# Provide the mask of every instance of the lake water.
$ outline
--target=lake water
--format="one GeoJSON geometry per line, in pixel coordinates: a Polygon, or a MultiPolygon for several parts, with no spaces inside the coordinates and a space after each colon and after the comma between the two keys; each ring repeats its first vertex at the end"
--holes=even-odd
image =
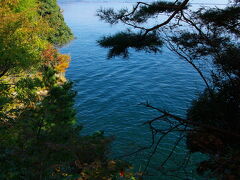
{"type": "MultiPolygon", "coordinates": [[[[106,135],[113,135],[115,139],[112,145],[112,157],[117,157],[132,152],[140,147],[151,144],[151,135],[147,126],[142,125],[145,121],[150,120],[160,114],[152,110],[150,110],[139,104],[147,101],[151,104],[179,115],[184,116],[193,99],[203,90],[204,85],[199,76],[191,67],[175,55],[164,48],[161,53],[153,54],[131,51],[129,59],[116,58],[112,59],[107,59],[107,49],[102,48],[97,45],[96,41],[104,35],[112,34],[125,28],[123,25],[111,26],[102,22],[95,16],[96,10],[102,7],[131,7],[132,3],[118,2],[112,2],[60,0],[59,4],[64,11],[65,20],[72,30],[76,38],[72,42],[61,49],[61,52],[66,53],[71,55],[72,61],[66,75],[68,79],[74,82],[74,88],[77,92],[75,107],[76,107],[79,123],[84,125],[83,133],[88,134],[103,129],[106,135]]],[[[153,175],[145,178],[146,179],[158,180],[177,179],[173,177],[166,177],[155,170],[164,159],[171,148],[178,134],[171,134],[158,146],[158,151],[153,158],[149,167],[149,173],[153,175]]],[[[149,151],[144,151],[137,154],[124,158],[134,164],[135,170],[143,170],[149,155],[149,151]]],[[[183,143],[178,146],[171,161],[168,162],[167,167],[173,168],[179,164],[184,157],[185,148],[183,143]]],[[[190,174],[189,179],[197,179],[197,176],[189,170],[190,174]]]]}

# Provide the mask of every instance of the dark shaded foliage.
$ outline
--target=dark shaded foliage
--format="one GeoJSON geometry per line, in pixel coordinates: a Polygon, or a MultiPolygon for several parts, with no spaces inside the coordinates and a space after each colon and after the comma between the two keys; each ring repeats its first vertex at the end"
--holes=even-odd
{"type": "MultiPolygon", "coordinates": [[[[50,80],[51,84],[47,81],[39,81],[39,79],[32,79],[28,78],[19,80],[16,86],[18,94],[15,99],[22,103],[23,108],[16,108],[12,113],[8,112],[3,112],[3,116],[0,115],[1,120],[0,125],[0,143],[0,179],[40,179],[61,179],[68,178],[73,179],[81,177],[93,179],[102,179],[117,176],[117,173],[129,166],[128,164],[120,161],[114,161],[114,165],[112,168],[109,164],[110,160],[107,159],[109,145],[113,138],[104,136],[103,132],[98,132],[92,135],[86,136],[81,136],[80,133],[82,127],[76,123],[76,113],[73,107],[74,103],[74,98],[76,94],[72,89],[72,83],[66,82],[63,84],[58,84],[58,79],[50,77],[57,75],[51,69],[45,67],[45,71],[50,71],[44,73],[50,80]],[[39,98],[33,90],[39,86],[48,88],[48,93],[43,97],[39,98]],[[9,119],[5,118],[9,115],[9,119]]],[[[1,102],[4,103],[3,99],[1,102]]]]}
{"type": "Polygon", "coordinates": [[[238,6],[232,6],[224,9],[220,9],[214,8],[207,11],[203,13],[199,13],[198,17],[207,25],[211,26],[216,28],[217,27],[221,29],[225,29],[229,31],[229,32],[237,35],[238,37],[240,34],[240,7],[238,6]]]}
{"type": "MultiPolygon", "coordinates": [[[[156,16],[161,13],[168,13],[173,12],[181,8],[178,6],[182,3],[176,2],[178,3],[171,2],[157,1],[148,5],[144,4],[145,5],[139,6],[141,7],[137,10],[136,11],[131,19],[133,21],[138,23],[142,23],[146,22],[149,18],[156,16]]],[[[187,6],[186,6],[183,8],[187,9],[187,6]]]]}
{"type": "Polygon", "coordinates": [[[100,19],[105,21],[106,22],[110,24],[117,24],[121,18],[123,18],[125,14],[127,11],[127,9],[123,9],[118,12],[115,12],[114,9],[110,8],[108,9],[101,9],[97,11],[97,15],[100,19]]]}
{"type": "Polygon", "coordinates": [[[128,57],[129,52],[128,50],[129,48],[133,48],[136,50],[144,50],[148,52],[153,52],[155,53],[159,51],[159,47],[161,47],[163,43],[155,33],[147,34],[146,36],[142,36],[142,34],[139,34],[131,32],[121,32],[119,33],[118,33],[113,36],[104,37],[100,40],[97,42],[103,47],[110,48],[108,56],[109,58],[120,55],[124,57],[128,57]]]}

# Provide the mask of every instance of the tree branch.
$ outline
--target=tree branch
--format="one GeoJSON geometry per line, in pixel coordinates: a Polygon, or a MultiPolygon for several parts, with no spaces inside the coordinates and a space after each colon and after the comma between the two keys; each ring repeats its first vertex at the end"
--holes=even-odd
{"type": "Polygon", "coordinates": [[[151,104],[145,104],[145,106],[158,111],[165,115],[178,121],[183,125],[185,125],[190,128],[191,128],[192,124],[194,126],[200,127],[204,129],[207,129],[220,133],[230,136],[233,136],[240,139],[240,134],[232,132],[219,128],[217,128],[213,126],[200,123],[192,121],[188,119],[184,119],[180,117],[167,112],[163,110],[150,105],[151,104]]]}
{"type": "Polygon", "coordinates": [[[189,0],[185,0],[181,3],[183,4],[180,4],[178,9],[172,13],[172,15],[168,17],[168,19],[162,23],[152,27],[152,28],[147,29],[144,35],[145,35],[151,31],[153,31],[160,28],[161,27],[169,23],[175,16],[178,12],[183,10],[186,6],[188,4],[189,0]]]}

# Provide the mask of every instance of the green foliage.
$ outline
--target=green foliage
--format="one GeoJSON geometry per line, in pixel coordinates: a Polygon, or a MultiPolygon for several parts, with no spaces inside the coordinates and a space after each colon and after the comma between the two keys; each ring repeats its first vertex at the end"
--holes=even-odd
{"type": "Polygon", "coordinates": [[[28,10],[31,9],[36,8],[36,0],[19,0],[19,1],[18,5],[13,9],[17,12],[21,12],[24,11],[28,9],[28,10]]]}
{"type": "MultiPolygon", "coordinates": [[[[18,94],[15,98],[23,102],[24,106],[21,110],[17,108],[14,115],[11,120],[6,121],[6,118],[3,117],[0,125],[0,152],[0,163],[1,179],[59,179],[70,178],[74,176],[78,177],[82,176],[94,179],[100,179],[104,177],[114,177],[119,171],[127,166],[123,164],[116,162],[116,167],[112,168],[108,167],[108,160],[107,158],[108,146],[112,138],[106,138],[101,131],[90,136],[80,136],[79,133],[82,127],[76,124],[75,110],[73,108],[74,103],[73,99],[76,93],[71,90],[73,84],[68,82],[60,85],[54,84],[49,86],[38,79],[32,79],[28,78],[19,80],[16,86],[18,94]],[[39,100],[38,98],[29,98],[29,96],[34,95],[37,97],[37,92],[33,89],[47,85],[48,91],[47,95],[39,100]],[[28,99],[31,104],[30,106],[26,106],[28,103],[28,99]]],[[[50,77],[49,72],[46,76],[50,77]]]]}
{"type": "Polygon", "coordinates": [[[39,89],[39,88],[43,87],[43,84],[39,78],[21,78],[16,84],[15,90],[16,94],[17,94],[15,98],[16,98],[21,102],[26,103],[24,104],[29,104],[36,101],[37,95],[36,97],[36,93],[39,89]]]}
{"type": "Polygon", "coordinates": [[[36,104],[35,108],[25,108],[13,122],[9,121],[5,124],[2,124],[1,142],[1,170],[3,179],[13,179],[17,178],[22,179],[41,179],[41,176],[50,177],[53,170],[53,166],[56,164],[60,164],[68,162],[73,159],[72,155],[67,148],[68,144],[72,143],[71,139],[73,135],[77,138],[78,137],[72,125],[72,123],[75,119],[75,114],[72,109],[72,99],[75,95],[68,89],[72,88],[70,84],[64,84],[63,86],[55,87],[51,89],[48,96],[43,99],[41,103],[36,104]],[[6,137],[6,135],[11,135],[10,137],[6,137]],[[11,125],[11,129],[7,127],[11,125]],[[14,168],[10,167],[14,164],[14,168]],[[56,94],[52,95],[55,91],[56,94]],[[63,100],[65,101],[60,101],[59,99],[63,100]],[[54,149],[55,145],[57,149],[54,149]]]}
{"type": "Polygon", "coordinates": [[[56,75],[56,70],[53,69],[47,66],[42,67],[44,68],[42,72],[43,74],[43,80],[44,84],[48,87],[50,87],[54,86],[57,80],[57,79],[55,75],[56,75]]]}
{"type": "Polygon", "coordinates": [[[73,35],[70,29],[66,24],[64,21],[63,14],[62,16],[61,11],[58,5],[56,0],[38,0],[40,6],[38,10],[38,12],[48,23],[51,28],[55,31],[48,36],[48,40],[52,43],[56,45],[61,46],[67,43],[71,40],[73,39],[73,35]]]}
{"type": "Polygon", "coordinates": [[[38,67],[40,63],[42,51],[47,42],[42,37],[48,33],[47,25],[42,20],[33,10],[29,9],[25,11],[21,12],[15,12],[10,9],[11,4],[2,0],[0,10],[0,16],[1,20],[0,25],[0,55],[1,53],[0,62],[0,77],[7,73],[11,73],[12,72],[17,73],[23,70],[28,70],[33,69],[38,67]]]}

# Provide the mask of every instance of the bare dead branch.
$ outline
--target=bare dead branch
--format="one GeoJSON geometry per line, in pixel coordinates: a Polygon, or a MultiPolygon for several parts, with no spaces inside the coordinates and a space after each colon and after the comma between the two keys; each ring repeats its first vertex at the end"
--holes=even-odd
{"type": "Polygon", "coordinates": [[[143,172],[143,174],[145,174],[152,158],[153,156],[156,152],[159,145],[165,136],[166,136],[176,128],[180,126],[182,124],[177,124],[177,125],[169,129],[168,131],[163,134],[162,135],[157,142],[155,146],[148,159],[147,163],[143,172]]]}
{"type": "Polygon", "coordinates": [[[150,108],[153,109],[154,109],[165,115],[178,121],[183,125],[184,125],[190,128],[193,126],[196,126],[200,128],[207,129],[220,133],[230,136],[232,136],[240,139],[240,134],[233,132],[231,132],[227,130],[220,128],[215,127],[213,126],[200,123],[192,121],[191,120],[182,118],[173,114],[167,112],[161,109],[155,107],[149,104],[145,104],[145,106],[150,108]]]}

